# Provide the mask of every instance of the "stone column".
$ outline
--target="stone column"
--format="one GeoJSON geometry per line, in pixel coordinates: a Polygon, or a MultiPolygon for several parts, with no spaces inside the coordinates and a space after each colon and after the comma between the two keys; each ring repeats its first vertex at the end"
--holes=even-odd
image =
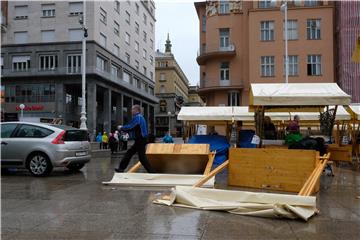
{"type": "MultiPolygon", "coordinates": [[[[64,90],[64,84],[59,82],[55,84],[55,90],[56,88],[55,95],[55,118],[61,118],[61,119],[65,120],[65,110],[66,98],[64,90]]],[[[65,124],[64,120],[63,122],[65,124]]]]}
{"type": "Polygon", "coordinates": [[[120,94],[120,93],[116,95],[116,124],[121,125],[123,125],[123,110],[122,106],[123,100],[123,94],[120,94]]]}
{"type": "Polygon", "coordinates": [[[86,102],[87,110],[87,127],[90,134],[90,137],[91,141],[94,141],[96,135],[97,117],[97,101],[96,103],[97,89],[96,82],[94,81],[87,81],[87,97],[86,102]]]}
{"type": "Polygon", "coordinates": [[[103,105],[104,113],[104,131],[107,131],[105,132],[110,133],[111,127],[111,90],[109,89],[105,89],[104,94],[104,101],[103,105]]]}

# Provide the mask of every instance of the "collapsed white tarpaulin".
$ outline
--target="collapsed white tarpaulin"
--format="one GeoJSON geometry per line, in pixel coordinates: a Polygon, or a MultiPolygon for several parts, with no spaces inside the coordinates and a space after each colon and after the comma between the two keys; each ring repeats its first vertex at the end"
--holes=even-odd
{"type": "Polygon", "coordinates": [[[280,83],[276,84],[251,84],[251,92],[250,105],[259,106],[314,106],[337,105],[349,105],[351,100],[351,96],[347,94],[335,83],[292,83],[284,84],[280,83]]]}
{"type": "Polygon", "coordinates": [[[221,210],[236,214],[263,217],[286,218],[293,219],[300,218],[306,221],[316,213],[316,197],[309,196],[303,196],[283,194],[261,193],[254,192],[236,191],[212,189],[197,188],[181,186],[176,186],[172,191],[169,199],[165,200],[161,198],[154,200],[154,203],[166,205],[192,208],[204,210],[221,210]]]}
{"type": "MultiPolygon", "coordinates": [[[[139,173],[115,173],[111,181],[109,182],[103,182],[103,184],[108,185],[112,185],[135,186],[145,186],[164,187],[168,187],[168,186],[172,187],[178,185],[187,186],[191,186],[198,182],[202,178],[205,176],[201,175],[176,174],[161,174],[139,173]]],[[[203,187],[214,187],[214,178],[211,178],[203,187]]]]}

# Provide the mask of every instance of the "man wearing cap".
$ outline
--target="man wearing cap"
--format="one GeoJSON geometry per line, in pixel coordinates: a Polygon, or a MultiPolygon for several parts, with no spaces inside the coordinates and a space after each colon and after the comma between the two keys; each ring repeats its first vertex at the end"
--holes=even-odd
{"type": "Polygon", "coordinates": [[[121,126],[118,127],[118,130],[128,132],[133,130],[135,138],[135,143],[128,150],[123,158],[120,162],[118,168],[115,168],[115,172],[124,172],[128,165],[132,157],[136,153],[138,152],[139,160],[143,166],[149,173],[153,173],[155,171],[151,167],[146,157],[145,152],[145,147],[147,143],[147,138],[148,134],[146,121],[140,112],[140,105],[133,105],[131,110],[133,118],[127,125],[121,126]]]}

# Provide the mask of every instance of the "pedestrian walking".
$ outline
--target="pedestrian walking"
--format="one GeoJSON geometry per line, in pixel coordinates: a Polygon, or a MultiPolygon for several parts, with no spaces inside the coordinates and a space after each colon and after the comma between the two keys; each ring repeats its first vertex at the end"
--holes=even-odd
{"type": "Polygon", "coordinates": [[[95,141],[99,143],[99,148],[102,149],[102,136],[100,131],[98,134],[99,135],[97,135],[95,140],[97,140],[95,141]]]}
{"type": "Polygon", "coordinates": [[[109,147],[111,151],[112,155],[116,150],[116,146],[117,142],[116,144],[116,138],[115,140],[114,134],[110,133],[109,138],[109,147]]]}
{"type": "Polygon", "coordinates": [[[108,149],[108,142],[109,140],[107,135],[105,131],[102,136],[102,139],[103,149],[108,149]]]}
{"type": "Polygon", "coordinates": [[[133,118],[128,124],[123,126],[119,126],[119,130],[127,132],[129,131],[133,131],[135,139],[135,143],[129,149],[126,153],[124,157],[120,162],[118,168],[115,168],[115,172],[124,172],[128,165],[133,155],[137,152],[140,161],[143,166],[149,173],[153,173],[154,171],[150,165],[146,157],[145,152],[145,146],[146,148],[148,134],[146,121],[140,112],[140,105],[133,105],[131,110],[133,118]]]}

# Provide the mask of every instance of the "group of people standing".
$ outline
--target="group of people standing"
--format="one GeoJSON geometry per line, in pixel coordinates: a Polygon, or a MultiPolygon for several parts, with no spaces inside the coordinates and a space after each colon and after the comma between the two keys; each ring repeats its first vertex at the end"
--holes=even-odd
{"type": "Polygon", "coordinates": [[[96,137],[96,142],[100,143],[100,149],[110,149],[112,153],[120,151],[124,151],[127,150],[127,143],[129,138],[129,134],[126,132],[121,131],[121,133],[117,130],[112,133],[111,132],[108,136],[106,132],[104,132],[101,135],[100,131],[96,137]]]}

